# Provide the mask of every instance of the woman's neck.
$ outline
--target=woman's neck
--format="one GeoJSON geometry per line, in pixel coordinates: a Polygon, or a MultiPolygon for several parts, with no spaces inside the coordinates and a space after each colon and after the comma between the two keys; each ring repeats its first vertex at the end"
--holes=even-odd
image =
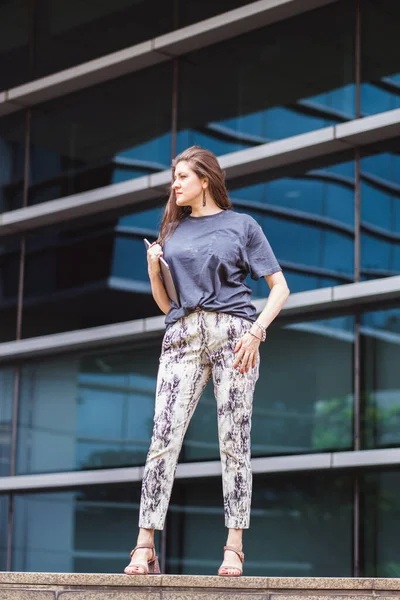
{"type": "Polygon", "coordinates": [[[217,205],[214,201],[210,202],[208,198],[206,206],[201,206],[203,205],[192,207],[191,217],[197,217],[208,216],[222,212],[223,209],[217,206],[217,205]]]}

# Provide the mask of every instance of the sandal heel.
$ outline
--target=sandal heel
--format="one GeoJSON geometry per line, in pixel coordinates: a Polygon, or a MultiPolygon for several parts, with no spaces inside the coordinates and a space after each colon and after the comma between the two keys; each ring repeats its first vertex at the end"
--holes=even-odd
{"type": "Polygon", "coordinates": [[[158,558],[156,555],[155,557],[152,561],[148,563],[148,573],[151,574],[160,574],[160,568],[158,558]]]}

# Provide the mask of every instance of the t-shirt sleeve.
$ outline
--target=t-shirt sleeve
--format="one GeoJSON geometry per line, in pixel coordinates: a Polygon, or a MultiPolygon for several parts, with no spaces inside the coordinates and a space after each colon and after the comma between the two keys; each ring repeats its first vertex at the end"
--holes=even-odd
{"type": "Polygon", "coordinates": [[[272,274],[282,270],[267,239],[260,225],[253,219],[251,219],[249,226],[247,243],[246,248],[248,260],[249,270],[252,279],[257,280],[264,276],[272,274]]]}

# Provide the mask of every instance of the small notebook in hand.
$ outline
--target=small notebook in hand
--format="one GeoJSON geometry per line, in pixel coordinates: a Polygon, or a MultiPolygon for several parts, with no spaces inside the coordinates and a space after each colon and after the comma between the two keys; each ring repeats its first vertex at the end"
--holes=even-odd
{"type": "MultiPolygon", "coordinates": [[[[160,275],[163,282],[165,288],[170,299],[178,306],[180,305],[179,299],[173,279],[169,266],[162,256],[160,259],[160,268],[161,272],[160,275]]],[[[150,243],[147,239],[143,239],[147,250],[150,246],[150,243]]]]}

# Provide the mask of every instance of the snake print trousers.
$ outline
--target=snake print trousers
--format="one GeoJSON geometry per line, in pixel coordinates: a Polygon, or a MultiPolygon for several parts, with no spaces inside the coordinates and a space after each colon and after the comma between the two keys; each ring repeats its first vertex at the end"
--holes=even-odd
{"type": "Polygon", "coordinates": [[[163,529],[179,455],[185,433],[197,404],[209,379],[213,376],[214,392],[217,403],[218,428],[222,473],[225,525],[229,528],[249,528],[252,485],[250,436],[253,394],[259,371],[259,355],[256,367],[241,375],[239,368],[233,369],[235,344],[252,325],[248,320],[221,312],[208,312],[197,310],[168,327],[163,339],[157,383],[153,434],[143,475],[139,522],[139,527],[151,529],[163,529]]]}

